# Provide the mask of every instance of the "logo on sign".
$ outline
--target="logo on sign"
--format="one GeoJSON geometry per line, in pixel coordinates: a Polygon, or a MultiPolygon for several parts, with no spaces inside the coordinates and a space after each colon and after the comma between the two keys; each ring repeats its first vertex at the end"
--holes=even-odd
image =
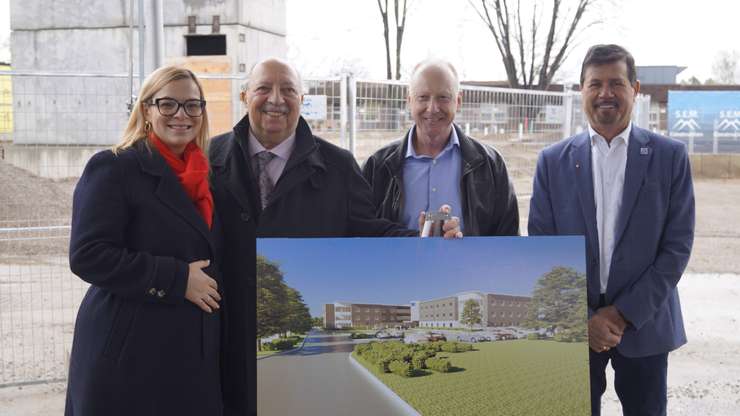
{"type": "Polygon", "coordinates": [[[674,112],[675,119],[677,119],[671,129],[671,135],[678,137],[685,137],[689,136],[698,137],[703,137],[703,133],[699,130],[701,129],[698,120],[699,116],[697,110],[678,110],[674,112]]]}
{"type": "Polygon", "coordinates": [[[719,116],[719,122],[716,122],[715,135],[719,137],[737,137],[740,132],[740,111],[736,110],[730,110],[728,111],[720,111],[719,116]]]}
{"type": "Polygon", "coordinates": [[[717,130],[722,131],[740,131],[740,111],[720,111],[720,121],[717,127],[717,130]]]}

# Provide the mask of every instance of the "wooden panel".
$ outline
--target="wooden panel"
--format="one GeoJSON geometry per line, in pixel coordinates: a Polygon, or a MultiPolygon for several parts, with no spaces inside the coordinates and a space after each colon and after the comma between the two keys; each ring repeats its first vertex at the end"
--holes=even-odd
{"type": "MultiPolygon", "coordinates": [[[[214,136],[231,130],[238,120],[232,120],[232,83],[236,81],[228,80],[201,79],[207,104],[210,135],[214,136]]],[[[182,66],[198,74],[232,74],[231,58],[227,56],[191,56],[171,58],[168,60],[168,64],[182,66]]]]}

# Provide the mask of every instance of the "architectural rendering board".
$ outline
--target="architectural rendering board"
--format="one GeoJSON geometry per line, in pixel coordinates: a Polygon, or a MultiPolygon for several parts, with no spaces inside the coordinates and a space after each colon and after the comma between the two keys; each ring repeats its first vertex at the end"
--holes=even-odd
{"type": "Polygon", "coordinates": [[[588,371],[587,320],[584,239],[580,237],[466,237],[457,241],[434,238],[257,239],[257,323],[261,346],[258,352],[258,412],[261,416],[293,414],[330,416],[395,415],[586,415],[590,414],[588,371]]]}

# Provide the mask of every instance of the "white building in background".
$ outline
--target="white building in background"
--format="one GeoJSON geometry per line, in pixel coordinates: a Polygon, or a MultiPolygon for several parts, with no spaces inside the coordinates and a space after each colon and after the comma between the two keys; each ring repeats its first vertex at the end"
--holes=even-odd
{"type": "Polygon", "coordinates": [[[420,319],[419,308],[419,304],[420,302],[416,300],[410,302],[410,308],[411,316],[410,320],[413,322],[418,322],[420,319]]]}
{"type": "Polygon", "coordinates": [[[472,300],[479,304],[481,322],[480,327],[515,326],[519,325],[526,320],[531,297],[523,296],[488,293],[477,291],[469,291],[459,293],[446,297],[418,302],[420,327],[435,327],[452,328],[465,327],[466,325],[461,322],[466,301],[472,300]]]}
{"type": "MultiPolygon", "coordinates": [[[[118,78],[110,77],[83,78],[73,76],[13,77],[13,98],[14,128],[11,146],[7,146],[6,157],[12,162],[40,175],[54,177],[75,176],[80,172],[44,172],[34,167],[35,159],[46,158],[45,165],[84,165],[86,154],[75,154],[74,150],[54,150],[55,154],[41,155],[37,148],[32,155],[20,145],[106,146],[117,142],[125,124],[131,87],[128,77],[123,77],[133,64],[134,90],[138,89],[139,67],[139,0],[10,0],[11,52],[13,70],[20,72],[33,71],[80,74],[119,74],[118,78]],[[130,7],[132,1],[134,6],[133,16],[130,7]]],[[[246,75],[253,64],[267,56],[284,57],[287,51],[286,36],[286,0],[161,0],[163,12],[163,64],[180,64],[200,73],[246,75]]],[[[238,101],[239,81],[221,80],[208,80],[206,86],[212,134],[229,130],[242,111],[238,101]]],[[[144,0],[145,10],[154,0],[144,0]]]]}

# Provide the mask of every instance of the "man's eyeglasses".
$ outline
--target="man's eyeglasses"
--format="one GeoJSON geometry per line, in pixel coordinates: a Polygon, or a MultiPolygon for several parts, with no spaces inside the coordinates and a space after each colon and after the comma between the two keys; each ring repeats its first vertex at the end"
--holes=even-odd
{"type": "Polygon", "coordinates": [[[193,117],[197,117],[201,116],[206,105],[206,100],[190,99],[183,102],[182,103],[174,99],[165,97],[154,99],[149,105],[156,105],[160,114],[164,116],[174,116],[179,110],[181,106],[187,115],[193,117]]]}

